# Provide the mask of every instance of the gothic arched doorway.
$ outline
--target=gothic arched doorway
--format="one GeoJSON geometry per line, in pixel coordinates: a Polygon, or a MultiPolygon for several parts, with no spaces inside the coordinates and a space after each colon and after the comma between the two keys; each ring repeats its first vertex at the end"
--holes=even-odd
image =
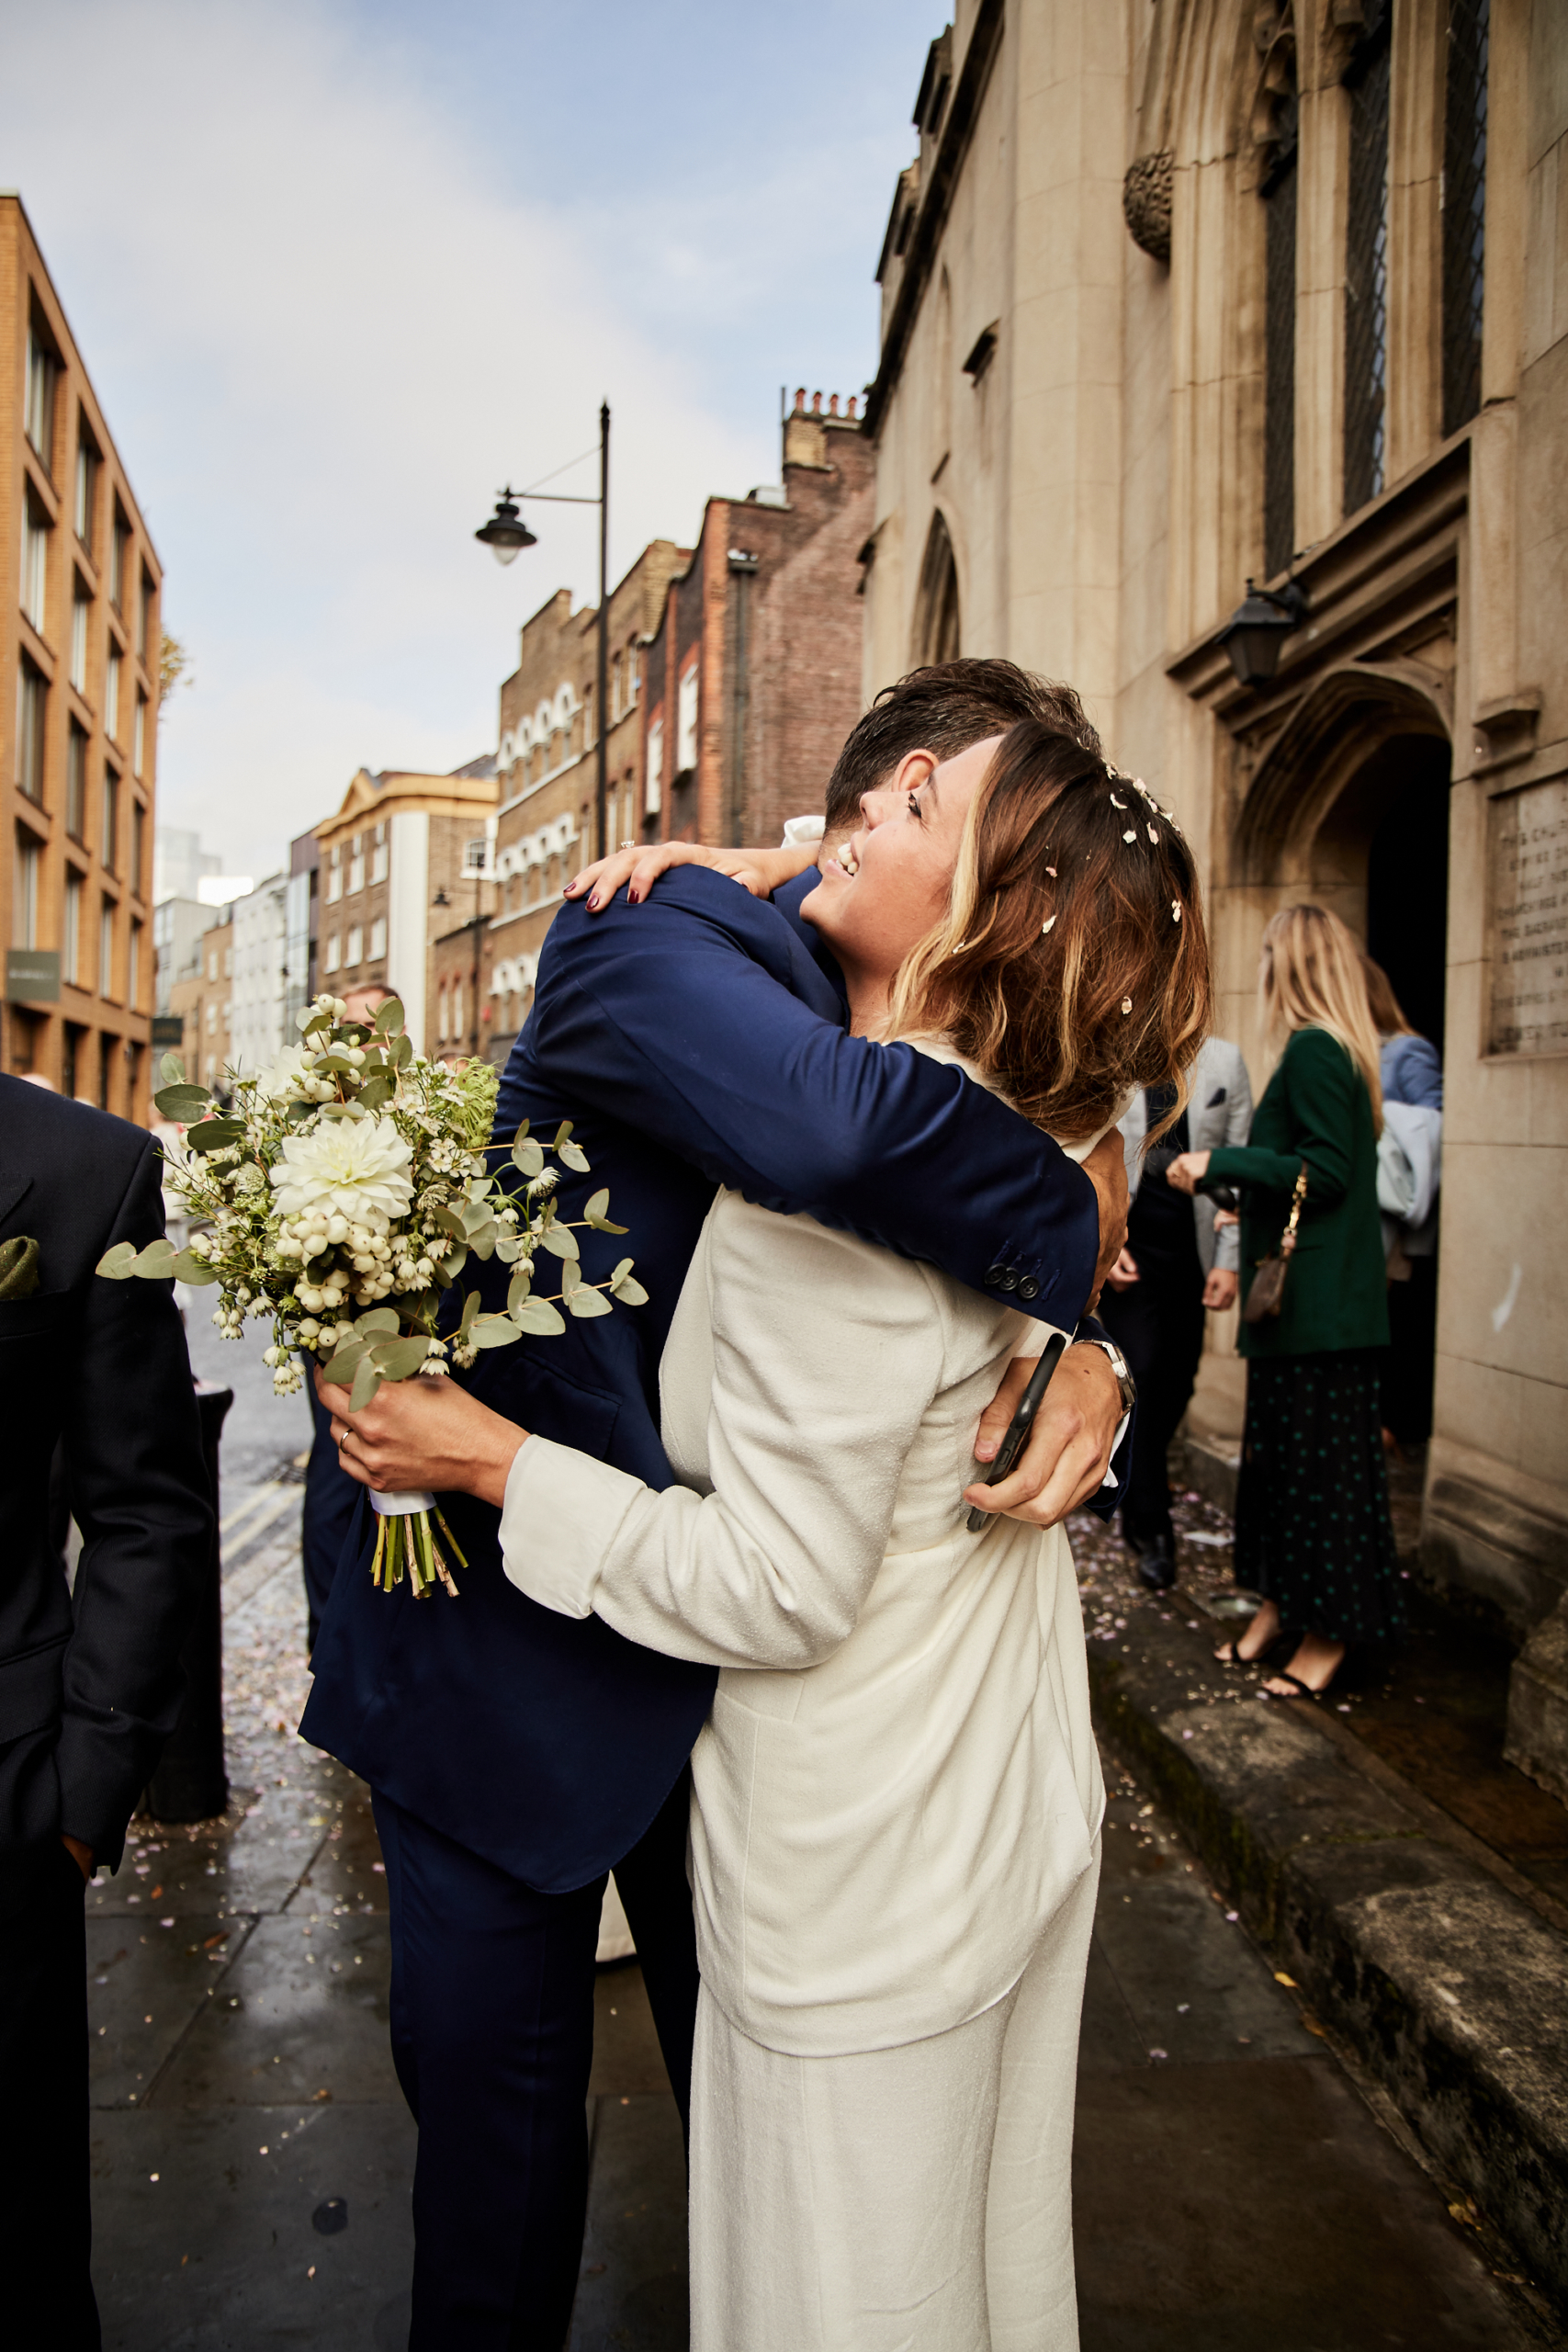
{"type": "MultiPolygon", "coordinates": [[[[1406,1020],[1442,1054],[1446,1029],[1450,745],[1438,704],[1408,677],[1356,671],[1330,675],[1307,695],[1260,766],[1243,813],[1240,846],[1254,890],[1271,908],[1307,899],[1335,907],[1384,972],[1406,1020]]],[[[1437,1254],[1408,1256],[1401,1250],[1391,1258],[1390,1317],[1393,1340],[1384,1416],[1409,1459],[1409,1477],[1395,1468],[1394,1491],[1414,1479],[1431,1425],[1436,1340],[1437,1254]]]]}
{"type": "Polygon", "coordinates": [[[961,644],[959,587],[956,562],[950,534],[940,509],[933,515],[922,565],[916,618],[914,658],[919,664],[944,662],[959,658],[961,644]]]}

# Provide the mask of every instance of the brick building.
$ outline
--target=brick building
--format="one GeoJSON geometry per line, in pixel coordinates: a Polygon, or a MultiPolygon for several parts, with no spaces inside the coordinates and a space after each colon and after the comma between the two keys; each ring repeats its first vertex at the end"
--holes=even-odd
{"type": "Polygon", "coordinates": [[[187,1079],[221,1092],[223,1073],[232,1058],[232,1001],[234,972],[234,932],[231,909],[217,914],[200,939],[194,960],[170,981],[169,1016],[181,1023],[181,1038],[174,1049],[180,1054],[187,1079]]]}
{"type": "Polygon", "coordinates": [[[434,944],[452,922],[450,909],[472,908],[476,865],[480,914],[492,912],[491,871],[498,788],[495,757],[486,754],[446,775],[358,771],[337,813],[315,826],[317,897],[313,925],[310,911],[310,864],[295,844],[291,856],[295,904],[285,923],[291,987],[302,947],[308,974],[312,927],[316,948],[314,986],[338,993],[378,984],[393,987],[404,1004],[408,1029],[418,1051],[433,1046],[434,944]]]}
{"type": "MultiPolygon", "coordinates": [[[[473,941],[468,929],[442,943],[444,978],[438,978],[437,1036],[455,1053],[483,1049],[502,1064],[531,998],[538,953],[566,883],[592,854],[597,761],[597,606],[572,609],[571,592],[561,588],[523,626],[517,670],[502,684],[500,716],[501,797],[496,831],[496,913],[480,940],[480,984],[476,1015],[473,941]]],[[[648,641],[660,616],[669,582],[691,562],[692,551],[661,539],[648,545],[610,595],[606,837],[612,844],[644,831],[642,681],[648,641]]]]}
{"type": "Polygon", "coordinates": [[[681,577],[671,580],[646,663],[644,832],[650,838],[682,838],[725,844],[775,843],[786,818],[820,807],[823,789],[843,740],[862,712],[862,555],[874,523],[875,453],[862,433],[853,410],[800,391],[783,426],[782,487],[753,490],[746,499],[710,498],[694,555],[681,577]]]}
{"type": "Polygon", "coordinates": [[[39,1072],[62,1090],[128,1118],[147,1118],[150,1028],[154,982],[151,900],[161,590],[159,561],[18,197],[0,195],[0,351],[10,353],[0,377],[0,787],[9,794],[8,837],[0,854],[0,944],[6,953],[0,1063],[13,1073],[39,1072]]]}

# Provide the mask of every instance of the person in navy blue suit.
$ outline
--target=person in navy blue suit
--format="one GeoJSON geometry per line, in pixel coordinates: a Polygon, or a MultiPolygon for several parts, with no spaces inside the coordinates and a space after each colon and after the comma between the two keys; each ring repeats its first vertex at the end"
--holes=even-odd
{"type": "MultiPolygon", "coordinates": [[[[697,1984],[685,1852],[689,1755],[712,1698],[714,1670],[632,1645],[595,1618],[570,1620],[533,1604],[503,1577],[494,1504],[456,1492],[441,1502],[468,1563],[458,1600],[422,1604],[370,1587],[367,1509],[357,1562],[344,1560],[318,1640],[303,1735],[370,1781],[388,1871],[393,1932],[392,2040],[400,2078],[418,2123],[412,2352],[558,2352],[568,2327],[579,2262],[588,2170],[583,2106],[592,2052],[593,1963],[603,1886],[613,1867],[638,1951],[671,2083],[684,2113],[697,1984]]],[[[811,877],[773,903],[695,865],[671,872],[648,903],[566,904],[550,928],[531,1015],[504,1072],[495,1132],[503,1151],[521,1118],[549,1131],[565,1115],[628,1237],[584,1236],[583,1274],[598,1280],[628,1250],[650,1295],[640,1309],[569,1324],[559,1339],[483,1354],[463,1383],[499,1414],[595,1454],[660,1489],[673,1482],[659,1437],[658,1362],[692,1250],[716,1185],[835,1224],[1072,1329],[1121,1243],[1126,1193],[1118,1138],[1087,1177],[1048,1138],[951,1066],[848,1036],[841,988],[791,906],[811,877]]],[[[881,699],[851,738],[832,784],[850,802],[1036,714],[1091,735],[1074,697],[1002,664],[964,662],[921,673],[881,699]]],[[[1100,1345],[1069,1349],[1022,1469],[994,1493],[998,1503],[1055,1518],[1097,1491],[1127,1399],[1100,1345]]],[[[507,1270],[487,1267],[479,1279],[489,1306],[502,1305],[507,1270]]]]}

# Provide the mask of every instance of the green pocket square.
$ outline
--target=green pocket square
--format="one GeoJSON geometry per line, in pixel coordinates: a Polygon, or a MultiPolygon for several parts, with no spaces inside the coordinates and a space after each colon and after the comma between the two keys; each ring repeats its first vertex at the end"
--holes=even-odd
{"type": "Polygon", "coordinates": [[[21,1300],[34,1295],[39,1288],[39,1244],[32,1238],[17,1237],[0,1242],[0,1300],[21,1300]]]}

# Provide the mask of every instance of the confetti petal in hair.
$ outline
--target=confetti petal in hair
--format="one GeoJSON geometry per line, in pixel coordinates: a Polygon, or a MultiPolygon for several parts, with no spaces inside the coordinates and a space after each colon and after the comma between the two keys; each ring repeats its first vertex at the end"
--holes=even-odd
{"type": "Polygon", "coordinates": [[[1182,921],[1182,910],[1179,901],[1174,899],[1172,903],[1173,921],[1178,924],[1182,921]]]}
{"type": "Polygon", "coordinates": [[[1110,795],[1111,804],[1119,809],[1124,809],[1127,804],[1120,798],[1112,791],[1110,795]]]}
{"type": "Polygon", "coordinates": [[[1045,869],[1048,876],[1053,879],[1057,878],[1057,869],[1053,865],[1048,865],[1045,869]]]}
{"type": "Polygon", "coordinates": [[[1048,935],[1057,919],[1054,914],[1042,925],[1042,936],[1048,935]]]}
{"type": "Polygon", "coordinates": [[[1133,1010],[1133,1003],[1130,997],[1124,997],[1121,1004],[1121,1010],[1123,1016],[1129,1016],[1133,1010]]]}
{"type": "Polygon", "coordinates": [[[1135,829],[1128,829],[1122,833],[1122,838],[1125,842],[1134,842],[1137,839],[1135,829]]]}
{"type": "Polygon", "coordinates": [[[1151,842],[1157,843],[1159,839],[1158,831],[1153,823],[1149,823],[1147,827],[1148,837],[1151,842]]]}

